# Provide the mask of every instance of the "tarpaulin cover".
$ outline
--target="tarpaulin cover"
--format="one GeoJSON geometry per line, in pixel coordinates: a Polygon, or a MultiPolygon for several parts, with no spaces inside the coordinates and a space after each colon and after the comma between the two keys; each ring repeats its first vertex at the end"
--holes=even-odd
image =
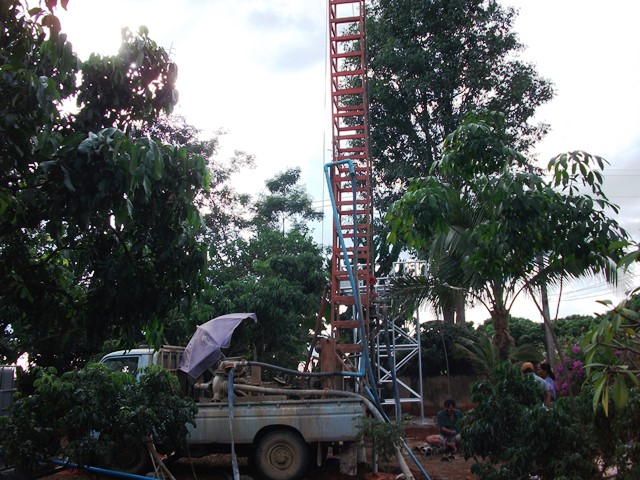
{"type": "Polygon", "coordinates": [[[257,318],[255,313],[233,313],[218,317],[203,324],[197,327],[196,331],[186,347],[179,365],[178,369],[196,378],[218,361],[221,355],[221,348],[225,348],[229,347],[232,335],[236,327],[245,319],[250,318],[257,322],[257,318]]]}

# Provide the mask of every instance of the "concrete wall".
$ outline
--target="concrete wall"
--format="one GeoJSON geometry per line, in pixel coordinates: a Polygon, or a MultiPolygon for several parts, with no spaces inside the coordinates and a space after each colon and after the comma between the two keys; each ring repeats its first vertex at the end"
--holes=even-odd
{"type": "MultiPolygon", "coordinates": [[[[443,408],[444,401],[449,398],[455,399],[458,408],[464,411],[474,406],[471,400],[471,385],[479,380],[484,378],[476,375],[448,376],[429,377],[423,378],[423,399],[425,416],[430,416],[434,415],[443,408]]],[[[407,403],[403,405],[403,411],[409,414],[416,416],[420,415],[419,404],[415,403],[407,403]]],[[[419,391],[418,377],[400,377],[400,379],[416,391],[419,391]]],[[[401,397],[407,397],[406,392],[400,392],[401,397]]]]}

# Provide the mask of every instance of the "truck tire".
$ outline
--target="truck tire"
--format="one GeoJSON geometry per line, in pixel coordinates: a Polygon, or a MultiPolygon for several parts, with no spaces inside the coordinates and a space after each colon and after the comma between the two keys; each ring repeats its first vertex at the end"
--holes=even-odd
{"type": "Polygon", "coordinates": [[[148,450],[142,439],[127,435],[123,438],[120,438],[111,448],[106,462],[107,468],[129,474],[140,474],[145,472],[150,463],[150,458],[148,450]]]}
{"type": "Polygon", "coordinates": [[[307,471],[309,458],[308,456],[309,452],[307,445],[299,434],[288,430],[277,430],[268,433],[259,440],[255,452],[255,465],[262,478],[270,480],[298,480],[302,478],[307,471]]]}

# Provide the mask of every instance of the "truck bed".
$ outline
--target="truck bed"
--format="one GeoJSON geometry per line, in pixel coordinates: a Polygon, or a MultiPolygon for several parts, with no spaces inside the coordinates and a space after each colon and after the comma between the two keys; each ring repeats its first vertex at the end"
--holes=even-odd
{"type": "MultiPolygon", "coordinates": [[[[307,442],[351,441],[356,440],[360,420],[364,413],[364,406],[358,399],[346,399],[319,399],[243,401],[239,400],[234,403],[233,414],[233,439],[235,444],[250,444],[263,429],[281,426],[292,428],[299,432],[307,442]]],[[[226,444],[231,443],[231,434],[229,426],[229,402],[210,402],[206,403],[198,403],[198,412],[196,416],[196,426],[190,428],[188,444],[209,444],[213,443],[226,444]]]]}

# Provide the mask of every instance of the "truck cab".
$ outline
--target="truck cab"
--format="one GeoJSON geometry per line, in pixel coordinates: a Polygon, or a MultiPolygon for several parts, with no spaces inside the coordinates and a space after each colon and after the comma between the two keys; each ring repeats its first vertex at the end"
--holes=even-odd
{"type": "Polygon", "coordinates": [[[128,373],[139,379],[142,369],[154,365],[159,365],[176,373],[184,351],[184,347],[164,345],[157,351],[147,348],[140,348],[127,350],[113,351],[105,356],[99,361],[113,370],[128,373]]]}

